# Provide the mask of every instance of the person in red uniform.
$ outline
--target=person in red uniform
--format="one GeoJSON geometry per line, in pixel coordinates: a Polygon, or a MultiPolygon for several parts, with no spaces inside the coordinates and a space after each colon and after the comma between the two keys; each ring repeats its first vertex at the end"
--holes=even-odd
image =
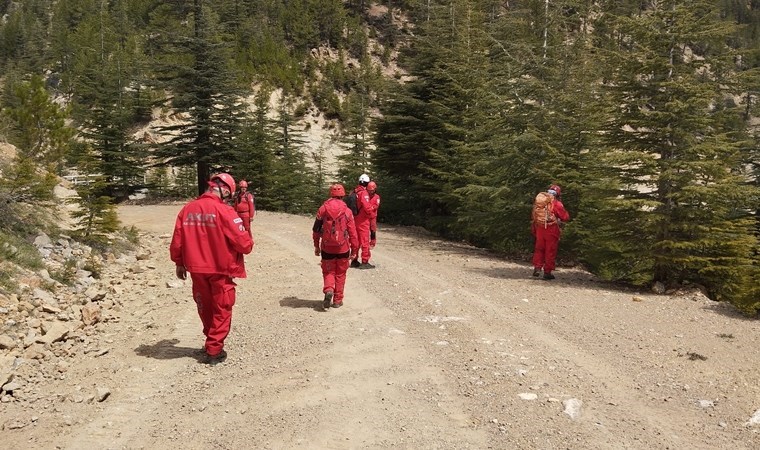
{"type": "Polygon", "coordinates": [[[555,184],[550,186],[547,192],[552,197],[549,217],[540,224],[534,219],[532,225],[532,231],[536,239],[535,244],[533,258],[532,262],[534,267],[533,276],[538,277],[543,269],[543,279],[548,280],[556,279],[552,273],[555,268],[555,264],[561,232],[561,224],[570,220],[569,214],[565,209],[560,199],[561,193],[561,187],[555,184]]]}
{"type": "Polygon", "coordinates": [[[246,230],[252,236],[251,223],[255,215],[255,205],[253,193],[247,191],[248,183],[244,180],[239,181],[239,192],[234,197],[234,204],[235,210],[242,219],[246,230]]]}
{"type": "Polygon", "coordinates": [[[369,243],[370,239],[370,224],[373,213],[373,207],[370,202],[367,187],[370,182],[370,177],[366,174],[362,174],[359,178],[359,183],[354,190],[357,197],[358,214],[354,217],[359,241],[359,245],[361,252],[361,264],[358,259],[359,251],[351,263],[351,267],[357,267],[361,269],[371,269],[375,267],[373,264],[369,263],[370,255],[369,243]]]}
{"type": "MultiPolygon", "coordinates": [[[[375,181],[370,181],[367,186],[367,190],[369,197],[369,202],[371,206],[370,211],[370,233],[369,248],[370,250],[374,248],[376,244],[377,220],[378,212],[380,205],[381,197],[376,193],[377,187],[375,181]]],[[[371,252],[368,259],[371,258],[371,252]]]]}
{"type": "Polygon", "coordinates": [[[336,309],[343,305],[345,281],[350,259],[355,258],[358,246],[358,242],[353,213],[342,199],[345,195],[345,188],[340,184],[333,184],[329,191],[330,198],[323,203],[318,210],[312,231],[315,255],[321,257],[321,265],[323,277],[323,309],[328,310],[331,305],[336,309]]]}
{"type": "Polygon", "coordinates": [[[235,183],[233,177],[225,172],[211,177],[208,190],[196,199],[185,205],[178,214],[170,247],[170,258],[176,265],[176,277],[184,281],[189,271],[192,281],[192,292],[203,327],[205,337],[205,363],[214,364],[224,361],[228,357],[223,344],[230,330],[232,311],[235,300],[235,285],[233,278],[246,278],[243,255],[251,252],[254,244],[240,217],[225,201],[235,193],[235,183]]]}

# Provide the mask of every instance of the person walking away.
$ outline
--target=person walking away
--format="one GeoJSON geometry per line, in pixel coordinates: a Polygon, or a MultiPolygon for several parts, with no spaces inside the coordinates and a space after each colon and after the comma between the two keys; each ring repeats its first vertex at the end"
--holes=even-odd
{"type": "Polygon", "coordinates": [[[570,217],[560,199],[561,187],[555,184],[549,187],[546,193],[539,193],[536,197],[533,208],[531,230],[535,238],[535,244],[533,257],[534,277],[540,276],[543,269],[543,279],[548,280],[556,279],[552,272],[556,266],[556,259],[561,232],[562,223],[569,221],[570,217]]]}
{"type": "Polygon", "coordinates": [[[342,199],[345,195],[345,188],[340,184],[333,184],[329,190],[329,198],[320,207],[317,212],[312,231],[315,255],[321,257],[321,266],[323,277],[323,308],[326,312],[331,306],[337,309],[343,305],[346,276],[349,265],[349,259],[355,258],[358,247],[358,241],[353,214],[350,209],[342,199]]]}
{"type": "Polygon", "coordinates": [[[367,187],[370,182],[370,177],[366,174],[362,174],[359,178],[359,183],[352,193],[356,196],[356,210],[353,210],[354,218],[359,241],[361,264],[358,259],[359,253],[357,250],[357,256],[351,261],[351,267],[357,267],[361,269],[373,269],[375,266],[369,263],[370,255],[369,245],[370,237],[370,225],[372,213],[372,206],[369,200],[369,195],[367,191],[367,187]]]}
{"type": "Polygon", "coordinates": [[[251,223],[255,215],[255,203],[253,194],[247,191],[248,185],[245,180],[241,180],[239,184],[239,191],[234,197],[234,209],[243,220],[243,224],[246,230],[252,238],[251,223]]]}
{"type": "Polygon", "coordinates": [[[377,218],[381,200],[380,195],[376,193],[377,187],[376,183],[374,181],[370,181],[367,186],[367,190],[369,197],[369,202],[371,206],[370,221],[370,236],[369,245],[370,253],[368,260],[371,258],[371,249],[374,249],[376,244],[377,222],[377,218]]]}
{"type": "Polygon", "coordinates": [[[196,199],[185,205],[178,214],[170,247],[170,258],[176,265],[176,277],[184,281],[189,271],[192,281],[192,292],[203,327],[205,356],[204,362],[214,365],[225,360],[227,355],[223,344],[230,331],[232,312],[235,301],[235,284],[232,278],[246,278],[243,255],[251,252],[254,244],[241,219],[232,207],[224,202],[235,193],[235,182],[232,176],[226,173],[221,173],[211,177],[207,191],[196,199]]]}

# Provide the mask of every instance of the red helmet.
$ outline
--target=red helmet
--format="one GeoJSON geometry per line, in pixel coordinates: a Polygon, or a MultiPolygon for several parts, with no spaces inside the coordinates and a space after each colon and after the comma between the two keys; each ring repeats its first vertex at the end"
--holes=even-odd
{"type": "Polygon", "coordinates": [[[376,183],[374,181],[370,181],[367,186],[366,189],[373,192],[376,191],[377,187],[376,183]]]}
{"type": "Polygon", "coordinates": [[[222,183],[229,188],[231,194],[235,194],[235,188],[236,184],[233,177],[227,173],[218,173],[220,174],[213,175],[210,179],[211,182],[217,182],[222,183]]]}
{"type": "Polygon", "coordinates": [[[239,187],[242,188],[246,188],[248,187],[248,183],[244,180],[241,180],[239,183],[239,187]]]}
{"type": "Polygon", "coordinates": [[[329,191],[331,197],[344,197],[345,195],[345,190],[342,184],[332,184],[329,191]]]}
{"type": "Polygon", "coordinates": [[[548,189],[548,190],[553,191],[555,191],[557,197],[561,196],[561,189],[559,185],[553,184],[548,189]]]}

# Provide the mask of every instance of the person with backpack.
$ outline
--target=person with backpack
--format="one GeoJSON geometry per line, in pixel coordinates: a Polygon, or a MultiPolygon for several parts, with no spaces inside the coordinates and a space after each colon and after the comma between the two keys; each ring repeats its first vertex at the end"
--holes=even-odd
{"type": "Polygon", "coordinates": [[[346,193],[342,184],[333,184],[329,190],[330,198],[321,205],[317,212],[312,231],[315,255],[321,257],[321,263],[323,278],[323,308],[326,312],[330,307],[338,308],[343,305],[345,281],[350,259],[355,259],[359,244],[353,214],[343,199],[346,193]]]}
{"type": "Polygon", "coordinates": [[[227,172],[211,176],[206,192],[183,207],[177,216],[170,246],[170,258],[176,264],[175,273],[178,279],[185,280],[189,271],[192,282],[192,292],[202,324],[205,337],[205,363],[213,365],[223,361],[228,357],[223,345],[230,331],[232,310],[235,303],[236,285],[232,278],[246,278],[244,255],[251,252],[254,244],[241,219],[225,200],[232,197],[235,191],[235,180],[227,172]]]}
{"type": "Polygon", "coordinates": [[[553,183],[546,192],[542,192],[537,195],[533,205],[531,231],[535,238],[535,244],[532,262],[534,266],[533,277],[539,277],[543,269],[543,279],[548,280],[556,279],[552,273],[555,268],[555,264],[561,232],[562,223],[569,221],[570,217],[560,199],[561,193],[561,187],[553,183]]]}
{"type": "Polygon", "coordinates": [[[370,224],[374,209],[369,199],[369,195],[367,188],[370,182],[370,177],[366,174],[362,174],[359,178],[359,184],[349,196],[346,203],[348,204],[354,216],[359,242],[359,246],[361,250],[361,264],[358,259],[359,254],[358,250],[355,257],[351,260],[351,267],[363,269],[373,269],[375,266],[369,263],[370,255],[369,247],[370,235],[370,224]]]}
{"type": "Polygon", "coordinates": [[[243,221],[246,230],[252,237],[251,223],[255,215],[255,203],[253,194],[247,191],[248,183],[244,180],[239,181],[239,190],[234,197],[234,208],[243,221]]]}
{"type": "Polygon", "coordinates": [[[380,205],[381,197],[376,193],[377,185],[374,181],[370,181],[367,186],[367,190],[369,197],[371,207],[370,222],[370,237],[369,244],[370,254],[367,259],[371,258],[371,251],[376,245],[377,221],[378,212],[380,205]]]}

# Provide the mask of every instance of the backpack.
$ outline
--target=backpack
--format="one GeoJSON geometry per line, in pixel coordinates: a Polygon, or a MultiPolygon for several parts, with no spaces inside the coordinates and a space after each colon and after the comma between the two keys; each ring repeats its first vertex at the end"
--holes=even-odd
{"type": "Polygon", "coordinates": [[[358,197],[356,191],[352,191],[349,195],[344,198],[344,201],[349,208],[355,217],[359,214],[359,206],[358,197]]]}
{"type": "Polygon", "coordinates": [[[545,227],[557,223],[557,219],[553,211],[553,197],[549,194],[541,191],[536,197],[533,204],[532,213],[532,223],[536,225],[545,227]]]}
{"type": "Polygon", "coordinates": [[[322,219],[322,241],[324,246],[335,248],[344,246],[349,240],[348,221],[345,212],[344,204],[340,202],[329,201],[325,203],[325,213],[322,219]]]}

